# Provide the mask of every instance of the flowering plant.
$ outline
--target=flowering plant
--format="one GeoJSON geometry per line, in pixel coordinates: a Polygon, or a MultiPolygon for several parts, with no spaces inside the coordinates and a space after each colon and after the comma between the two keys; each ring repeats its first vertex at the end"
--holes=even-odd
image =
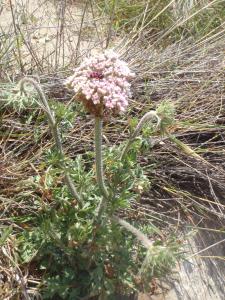
{"type": "Polygon", "coordinates": [[[105,299],[117,293],[128,294],[138,289],[142,289],[144,284],[144,272],[150,268],[151,279],[154,275],[155,265],[159,269],[169,267],[174,264],[178,248],[172,245],[174,257],[169,250],[170,258],[166,251],[170,246],[157,245],[147,236],[148,230],[144,232],[122,218],[118,211],[127,206],[139,196],[143,189],[149,187],[149,181],[142,168],[135,160],[140,149],[136,146],[131,148],[146,122],[155,120],[157,128],[162,125],[166,115],[163,110],[147,112],[141,119],[126,144],[111,147],[105,153],[105,160],[108,164],[106,170],[108,177],[105,181],[102,147],[102,119],[108,115],[124,112],[128,106],[131,85],[129,81],[134,77],[127,64],[111,51],[85,60],[66,81],[66,84],[74,90],[76,99],[84,104],[87,110],[93,115],[95,122],[95,168],[86,172],[82,159],[78,157],[69,165],[64,153],[56,113],[52,111],[47,99],[39,84],[31,78],[25,78],[20,81],[20,91],[23,92],[27,83],[31,84],[36,90],[40,98],[37,102],[46,114],[55,143],[57,162],[50,182],[58,181],[57,174],[63,173],[65,183],[69,189],[50,186],[56,204],[52,209],[48,207],[41,217],[41,227],[29,234],[29,238],[25,244],[25,248],[37,249],[39,262],[46,270],[45,299],[94,299],[91,297],[100,297],[97,299],[105,299]],[[55,263],[49,264],[49,259],[55,263]],[[136,242],[140,242],[141,248],[136,242]]]}

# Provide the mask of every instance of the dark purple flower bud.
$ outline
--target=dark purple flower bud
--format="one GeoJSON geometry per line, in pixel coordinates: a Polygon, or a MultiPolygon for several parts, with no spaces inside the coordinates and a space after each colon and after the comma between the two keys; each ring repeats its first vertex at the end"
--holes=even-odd
{"type": "Polygon", "coordinates": [[[94,71],[90,74],[90,78],[102,79],[104,77],[102,73],[100,72],[94,71]]]}

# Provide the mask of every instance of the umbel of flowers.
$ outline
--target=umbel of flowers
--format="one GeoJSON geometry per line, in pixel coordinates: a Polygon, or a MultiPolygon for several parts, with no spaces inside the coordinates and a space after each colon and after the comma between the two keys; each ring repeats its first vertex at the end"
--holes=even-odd
{"type": "Polygon", "coordinates": [[[90,58],[86,58],[80,66],[74,70],[74,74],[67,79],[66,82],[67,86],[72,88],[76,94],[76,98],[83,103],[88,111],[96,116],[101,117],[106,114],[124,112],[128,105],[128,101],[131,94],[130,88],[131,86],[129,80],[135,76],[135,74],[131,72],[127,64],[123,60],[119,59],[118,55],[112,51],[106,51],[106,52],[90,58]]]}

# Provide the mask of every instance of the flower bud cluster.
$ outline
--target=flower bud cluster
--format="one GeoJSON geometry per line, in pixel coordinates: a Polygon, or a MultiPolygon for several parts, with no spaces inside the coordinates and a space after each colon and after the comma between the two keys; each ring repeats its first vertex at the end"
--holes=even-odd
{"type": "Polygon", "coordinates": [[[128,66],[125,62],[118,58],[118,55],[112,51],[106,51],[105,53],[97,56],[85,59],[83,63],[79,67],[74,70],[74,74],[66,80],[66,84],[73,89],[78,96],[78,99],[83,102],[88,110],[96,115],[102,115],[108,112],[124,112],[128,105],[128,100],[131,95],[129,79],[134,78],[134,73],[131,72],[128,66]]]}

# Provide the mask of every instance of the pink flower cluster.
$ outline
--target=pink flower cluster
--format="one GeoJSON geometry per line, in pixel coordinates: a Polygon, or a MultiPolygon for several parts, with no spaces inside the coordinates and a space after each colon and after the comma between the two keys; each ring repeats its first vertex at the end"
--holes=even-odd
{"type": "Polygon", "coordinates": [[[87,100],[89,105],[101,107],[105,111],[109,111],[124,112],[128,105],[128,99],[131,95],[130,88],[130,84],[128,80],[134,77],[134,73],[132,73],[126,63],[118,58],[118,55],[112,51],[106,51],[105,53],[97,56],[85,59],[83,63],[79,67],[74,70],[74,74],[66,80],[66,84],[73,88],[76,93],[82,96],[85,101],[87,107],[87,100]]]}

